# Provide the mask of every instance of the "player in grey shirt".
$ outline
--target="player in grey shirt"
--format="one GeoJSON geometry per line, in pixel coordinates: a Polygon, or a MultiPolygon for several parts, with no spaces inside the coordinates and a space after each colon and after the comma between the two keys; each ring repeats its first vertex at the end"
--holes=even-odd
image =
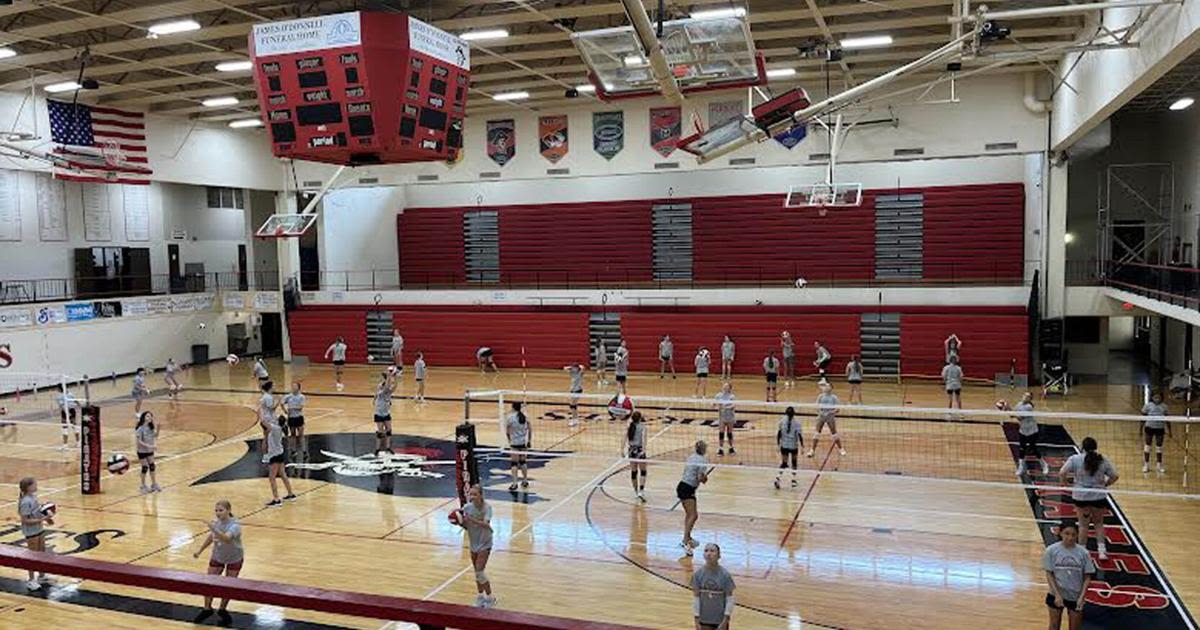
{"type": "Polygon", "coordinates": [[[783,372],[783,376],[785,380],[785,387],[790,388],[794,386],[795,378],[795,346],[793,338],[788,331],[782,331],[780,340],[783,372]]]}
{"type": "Polygon", "coordinates": [[[1165,435],[1170,426],[1162,419],[1168,415],[1168,408],[1163,402],[1162,395],[1156,392],[1152,396],[1150,401],[1144,405],[1141,411],[1146,418],[1143,425],[1144,442],[1143,453],[1143,462],[1142,473],[1149,472],[1149,463],[1151,444],[1155,442],[1156,451],[1157,471],[1161,474],[1167,472],[1163,463],[1163,446],[1165,435]]]}
{"type": "Polygon", "coordinates": [[[828,426],[835,445],[838,449],[841,456],[845,456],[846,452],[842,445],[837,429],[836,415],[837,411],[836,407],[840,404],[838,397],[833,393],[832,386],[824,383],[820,388],[820,392],[816,400],[818,406],[818,416],[812,444],[806,454],[807,457],[813,457],[815,453],[823,427],[828,426]]]}
{"type": "Polygon", "coordinates": [[[669,368],[673,379],[677,377],[673,361],[673,343],[669,335],[664,335],[660,340],[659,347],[660,369],[660,379],[664,378],[666,370],[669,368]]]}
{"type": "MultiPolygon", "coordinates": [[[[630,420],[624,436],[627,447],[626,455],[632,460],[644,460],[646,456],[645,449],[647,442],[646,434],[647,430],[642,413],[635,411],[630,414],[630,420]]],[[[630,465],[631,479],[635,495],[641,502],[645,503],[644,491],[647,475],[647,465],[645,461],[632,461],[630,465]]]]}
{"type": "Polygon", "coordinates": [[[1109,504],[1106,489],[1118,481],[1119,476],[1115,467],[1109,460],[1099,453],[1096,440],[1089,436],[1082,441],[1083,452],[1070,456],[1059,471],[1064,484],[1071,477],[1073,482],[1072,499],[1078,514],[1082,545],[1086,548],[1090,526],[1094,526],[1096,531],[1098,556],[1102,561],[1107,559],[1105,536],[1103,530],[1103,516],[1109,504]]]}
{"type": "Polygon", "coordinates": [[[951,359],[958,360],[960,359],[961,340],[956,336],[958,335],[952,333],[944,340],[945,360],[946,363],[950,363],[951,359]]]}
{"type": "Polygon", "coordinates": [[[287,427],[293,453],[305,453],[300,447],[303,440],[305,421],[303,413],[303,409],[306,403],[306,398],[301,389],[301,383],[298,381],[293,384],[292,391],[282,399],[282,405],[287,417],[287,427]]]}
{"type": "Polygon", "coordinates": [[[168,387],[168,391],[171,398],[174,399],[177,392],[183,388],[178,381],[176,376],[179,371],[179,369],[172,357],[167,359],[164,369],[164,380],[168,387]]]}
{"type": "Polygon", "coordinates": [[[683,537],[680,545],[684,550],[685,555],[692,556],[695,548],[700,544],[691,536],[694,526],[698,519],[698,512],[696,494],[699,485],[706,483],[708,479],[707,470],[708,464],[705,454],[707,450],[707,443],[701,440],[695,443],[693,454],[689,455],[686,461],[680,482],[677,486],[677,497],[685,510],[683,537]]]}
{"type": "Polygon", "coordinates": [[[1060,542],[1054,543],[1046,548],[1042,557],[1042,564],[1046,574],[1049,591],[1045,599],[1049,612],[1049,628],[1060,628],[1063,609],[1068,611],[1069,627],[1075,630],[1082,627],[1084,604],[1089,583],[1096,572],[1096,568],[1090,555],[1083,545],[1077,544],[1078,528],[1074,523],[1064,522],[1059,529],[1060,542]]]}
{"type": "MultiPolygon", "coordinates": [[[[19,490],[18,513],[21,531],[25,541],[26,548],[32,551],[45,552],[45,525],[53,525],[52,514],[43,510],[43,505],[37,498],[38,489],[36,480],[32,477],[25,477],[20,480],[18,486],[19,490]]],[[[47,573],[41,572],[40,579],[34,570],[28,570],[29,579],[26,583],[27,589],[33,591],[41,589],[43,585],[54,582],[47,573]]]]}
{"type": "Polygon", "coordinates": [[[374,418],[377,442],[375,452],[391,452],[392,420],[391,414],[392,400],[396,385],[396,371],[394,367],[389,367],[382,374],[374,396],[374,418]]]}
{"type": "Polygon", "coordinates": [[[779,420],[776,436],[781,455],[781,464],[774,485],[776,489],[780,489],[783,472],[787,469],[790,461],[791,473],[791,485],[794,489],[797,485],[798,452],[804,445],[802,435],[803,428],[801,420],[795,417],[795,408],[790,406],[786,408],[784,417],[779,420]]]}
{"type": "Polygon", "coordinates": [[[265,361],[262,357],[257,357],[253,366],[252,369],[254,375],[258,380],[260,384],[264,383],[269,380],[269,373],[265,361]]]}
{"type": "MultiPolygon", "coordinates": [[[[242,569],[244,561],[244,550],[242,540],[242,530],[238,521],[232,514],[231,503],[227,500],[218,500],[214,506],[215,520],[206,523],[210,531],[198,550],[192,556],[197,559],[210,544],[213,548],[207,571],[208,575],[224,575],[230,577],[237,577],[242,569]]],[[[204,608],[195,619],[195,623],[201,623],[214,613],[211,596],[204,596],[204,608]]],[[[227,611],[229,599],[222,599],[219,610],[215,611],[225,626],[233,620],[227,611]]]]}
{"type": "Polygon", "coordinates": [[[719,564],[720,548],[716,543],[707,543],[704,549],[705,564],[694,571],[690,583],[694,595],[693,608],[694,621],[698,630],[728,630],[731,623],[731,616],[735,608],[734,594],[735,584],[731,574],[719,564]]]}
{"type": "Polygon", "coordinates": [[[399,330],[394,328],[390,348],[393,364],[399,371],[403,371],[403,352],[405,341],[399,330]]]}
{"type": "Polygon", "coordinates": [[[819,340],[813,342],[815,358],[812,365],[817,368],[818,372],[819,381],[825,381],[827,376],[827,371],[832,359],[832,355],[828,349],[819,340]]]}
{"type": "Polygon", "coordinates": [[[135,373],[131,390],[131,396],[135,402],[135,419],[141,415],[143,401],[150,393],[145,383],[146,371],[144,367],[138,367],[135,373]]]}
{"type": "Polygon", "coordinates": [[[510,450],[510,469],[512,481],[509,487],[509,491],[517,491],[518,470],[521,472],[521,488],[529,487],[527,453],[531,445],[532,433],[532,427],[522,409],[522,404],[515,401],[512,405],[512,411],[506,418],[505,430],[510,450]]]}
{"type": "Polygon", "coordinates": [[[711,364],[711,355],[707,348],[701,347],[694,359],[695,373],[697,381],[696,385],[695,396],[701,398],[706,396],[706,386],[711,364]]]}
{"type": "Polygon", "coordinates": [[[156,467],[155,456],[157,440],[159,430],[154,421],[153,412],[147,411],[141,414],[135,428],[136,453],[141,466],[141,480],[140,491],[144,494],[150,492],[160,492],[161,488],[156,481],[156,467]],[[146,486],[147,475],[149,475],[152,485],[146,486]]]}
{"type": "Polygon", "coordinates": [[[562,367],[568,373],[570,380],[569,391],[571,395],[569,402],[571,417],[569,421],[569,426],[575,426],[578,422],[578,406],[579,396],[583,391],[583,380],[585,368],[582,364],[573,364],[562,367]]]}
{"type": "Polygon", "coordinates": [[[60,414],[62,443],[59,449],[64,451],[68,450],[69,439],[72,433],[74,434],[74,441],[77,446],[80,439],[79,415],[81,408],[81,402],[68,392],[59,392],[55,398],[60,414]]]}
{"type": "Polygon", "coordinates": [[[628,376],[629,366],[629,351],[623,339],[614,354],[615,372],[615,379],[621,392],[625,392],[625,389],[628,376]]]}
{"type": "Polygon", "coordinates": [[[468,536],[469,549],[477,586],[477,597],[474,606],[488,608],[494,607],[497,599],[492,593],[490,581],[485,572],[493,544],[493,529],[490,524],[493,514],[493,509],[484,499],[481,485],[475,484],[468,490],[468,502],[461,508],[463,524],[468,536]]]}
{"type": "Polygon", "coordinates": [[[282,506],[277,487],[277,479],[283,480],[287,493],[282,500],[293,501],[297,499],[285,470],[286,455],[283,443],[283,429],[286,418],[275,418],[274,413],[277,404],[272,394],[273,384],[270,380],[262,385],[264,394],[260,400],[259,421],[264,434],[265,449],[262,462],[268,465],[268,477],[273,497],[266,505],[273,508],[282,506]]]}
{"type": "Polygon", "coordinates": [[[607,377],[608,353],[603,339],[599,340],[594,352],[594,361],[597,374],[597,381],[599,386],[603,387],[607,385],[607,377]]]}
{"type": "Polygon", "coordinates": [[[417,390],[415,396],[416,402],[425,403],[425,385],[427,365],[423,357],[423,353],[418,352],[416,361],[414,363],[414,376],[417,390]]]}
{"type": "Polygon", "coordinates": [[[845,372],[849,388],[849,404],[863,404],[862,395],[862,384],[864,372],[864,367],[858,355],[856,354],[851,356],[851,360],[847,363],[845,372]]]}
{"type": "Polygon", "coordinates": [[[1029,415],[1034,409],[1032,393],[1026,392],[1019,403],[1013,407],[1014,415],[1018,422],[1018,452],[1019,462],[1016,474],[1021,475],[1026,472],[1026,462],[1029,457],[1036,457],[1040,463],[1043,476],[1049,473],[1049,465],[1042,457],[1039,446],[1040,436],[1040,428],[1035,416],[1029,415]]]}
{"type": "Polygon", "coordinates": [[[729,335],[725,335],[721,345],[722,367],[722,378],[727,379],[731,378],[732,374],[732,368],[736,352],[736,345],[729,335]]]}
{"type": "Polygon", "coordinates": [[[719,443],[718,456],[724,456],[724,445],[727,435],[729,443],[729,455],[735,454],[733,429],[736,423],[735,413],[736,411],[734,402],[736,398],[732,391],[732,383],[725,381],[721,391],[714,397],[718,411],[719,443]]]}
{"type": "Polygon", "coordinates": [[[344,338],[339,336],[334,343],[329,346],[325,352],[324,357],[327,361],[331,359],[335,369],[336,389],[341,392],[344,388],[342,377],[344,366],[346,362],[347,345],[344,340],[344,338]]]}
{"type": "Polygon", "coordinates": [[[949,401],[949,408],[962,408],[961,395],[961,391],[963,383],[963,372],[961,368],[958,364],[958,358],[955,356],[950,359],[948,364],[943,367],[942,376],[949,401]]]}
{"type": "Polygon", "coordinates": [[[766,381],[766,401],[773,402],[777,401],[777,392],[778,374],[780,367],[780,362],[776,355],[775,350],[771,349],[768,355],[763,361],[763,369],[766,381]]]}

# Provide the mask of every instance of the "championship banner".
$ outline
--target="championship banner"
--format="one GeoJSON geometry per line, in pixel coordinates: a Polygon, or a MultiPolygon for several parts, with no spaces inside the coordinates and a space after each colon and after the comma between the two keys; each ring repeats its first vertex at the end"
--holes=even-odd
{"type": "Polygon", "coordinates": [[[502,167],[508,163],[515,155],[515,124],[513,119],[488,121],[486,125],[487,141],[487,154],[497,164],[502,167]]]}
{"type": "Polygon", "coordinates": [[[653,149],[665,158],[675,151],[682,129],[682,116],[680,107],[673,107],[650,108],[650,141],[653,149]]]}
{"type": "Polygon", "coordinates": [[[774,139],[786,148],[790,150],[799,144],[806,138],[807,128],[805,124],[799,124],[786,131],[780,133],[774,136],[774,139]]]}
{"type": "Polygon", "coordinates": [[[709,102],[708,117],[708,127],[713,128],[733,118],[742,118],[745,114],[745,102],[741,100],[734,101],[714,102],[709,102]]]}
{"type": "Polygon", "coordinates": [[[624,135],[623,114],[622,110],[613,112],[593,112],[593,146],[595,151],[610,161],[615,156],[624,148],[624,135]]]}
{"type": "Polygon", "coordinates": [[[547,116],[539,117],[538,125],[539,131],[539,146],[541,155],[554,165],[567,154],[569,150],[568,120],[566,114],[557,116],[547,116]]]}

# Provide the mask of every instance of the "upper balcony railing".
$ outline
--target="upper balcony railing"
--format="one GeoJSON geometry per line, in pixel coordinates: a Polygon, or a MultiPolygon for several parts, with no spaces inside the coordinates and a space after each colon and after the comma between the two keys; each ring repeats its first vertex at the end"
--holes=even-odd
{"type": "Polygon", "coordinates": [[[1110,261],[1103,266],[1103,283],[1107,286],[1127,291],[1182,307],[1194,309],[1200,308],[1200,270],[1190,266],[1145,264],[1139,263],[1115,263],[1110,261]]]}
{"type": "Polygon", "coordinates": [[[127,276],[14,280],[0,279],[0,304],[15,304],[93,299],[105,299],[160,294],[214,292],[218,290],[247,291],[251,290],[274,291],[281,290],[278,274],[275,270],[242,274],[238,272],[216,272],[175,276],[160,274],[145,276],[127,276]]]}

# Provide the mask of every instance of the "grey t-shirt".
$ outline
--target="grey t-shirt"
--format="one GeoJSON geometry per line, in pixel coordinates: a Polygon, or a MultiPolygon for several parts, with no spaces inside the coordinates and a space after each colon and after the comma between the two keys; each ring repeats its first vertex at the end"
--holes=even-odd
{"type": "Polygon", "coordinates": [[[1068,550],[1061,541],[1052,544],[1045,549],[1042,559],[1043,569],[1052,573],[1061,595],[1065,601],[1077,601],[1082,593],[1085,574],[1096,574],[1096,568],[1090,555],[1083,545],[1077,544],[1068,550]]]}
{"type": "Polygon", "coordinates": [[[763,360],[763,368],[765,373],[769,375],[778,373],[779,365],[779,360],[776,358],[768,356],[763,360]]]}
{"type": "Polygon", "coordinates": [[[214,527],[218,531],[231,537],[230,542],[223,542],[214,535],[213,540],[212,554],[211,558],[213,562],[221,564],[230,564],[241,562],[245,556],[242,543],[242,531],[237,519],[231,518],[226,521],[217,520],[214,527]]]}
{"type": "Polygon", "coordinates": [[[629,355],[627,350],[623,350],[619,348],[615,355],[615,374],[623,376],[627,376],[629,367],[629,355]]]}
{"type": "Polygon", "coordinates": [[[1083,501],[1098,501],[1106,498],[1106,493],[1094,490],[1106,488],[1106,482],[1108,478],[1118,476],[1114,465],[1105,457],[1094,474],[1089,474],[1084,467],[1085,453],[1078,453],[1069,457],[1060,470],[1060,474],[1065,475],[1069,473],[1074,474],[1074,489],[1071,494],[1073,499],[1083,501]]]}
{"type": "Polygon", "coordinates": [[[583,381],[584,371],[581,365],[573,365],[568,367],[567,371],[570,378],[570,392],[582,392],[583,388],[583,381]]]}
{"type": "Polygon", "coordinates": [[[733,595],[735,584],[731,575],[724,567],[718,566],[712,569],[706,563],[694,572],[691,581],[691,585],[694,590],[699,592],[700,604],[700,611],[698,617],[701,624],[719,626],[724,620],[725,616],[726,600],[733,595]]]}
{"type": "Polygon", "coordinates": [[[1158,429],[1164,429],[1166,424],[1161,418],[1168,414],[1168,409],[1166,404],[1149,402],[1142,407],[1142,414],[1146,416],[1145,423],[1145,428],[1158,429]]]}
{"type": "Polygon", "coordinates": [[[608,353],[605,347],[601,344],[595,348],[595,362],[598,368],[606,367],[608,362],[608,353]]]}
{"type": "Polygon", "coordinates": [[[1026,413],[1023,416],[1021,412],[1031,412],[1035,409],[1033,403],[1021,402],[1012,409],[1017,412],[1016,416],[1019,423],[1019,434],[1027,436],[1036,434],[1039,430],[1037,421],[1035,417],[1026,413]]]}
{"type": "MultiPolygon", "coordinates": [[[[29,518],[41,516],[40,510],[41,504],[33,494],[21,496],[18,505],[18,509],[19,515],[23,518],[29,518]]],[[[22,521],[21,527],[23,535],[26,537],[34,536],[40,533],[45,529],[41,522],[33,525],[27,525],[22,521]]]]}
{"type": "Polygon", "coordinates": [[[692,453],[686,460],[682,476],[682,482],[694,487],[698,488],[700,484],[699,478],[701,473],[707,468],[707,461],[705,457],[697,453],[692,453]]]}
{"type": "Polygon", "coordinates": [[[660,341],[659,349],[660,357],[670,359],[673,355],[673,342],[668,340],[660,341]]]}
{"type": "Polygon", "coordinates": [[[724,341],[721,346],[722,358],[727,361],[733,360],[735,356],[735,343],[731,340],[729,341],[724,341]]]}
{"type": "Polygon", "coordinates": [[[840,402],[837,396],[831,392],[821,394],[817,397],[816,402],[819,406],[818,411],[818,419],[826,421],[834,420],[836,415],[836,407],[840,402]]]}
{"type": "Polygon", "coordinates": [[[414,364],[414,376],[416,380],[424,380],[426,376],[426,362],[422,359],[418,359],[414,364]]]}
{"type": "Polygon", "coordinates": [[[301,394],[290,393],[283,398],[282,404],[289,418],[297,418],[303,415],[303,408],[306,402],[306,396],[301,394]]]}
{"type": "Polygon", "coordinates": [[[269,374],[267,369],[264,363],[260,360],[255,362],[253,369],[255,376],[261,379],[268,378],[269,374]]]}
{"type": "Polygon", "coordinates": [[[528,419],[524,423],[520,422],[518,412],[511,412],[507,418],[507,432],[509,436],[510,444],[514,446],[529,446],[530,426],[528,419]]]}
{"type": "Polygon", "coordinates": [[[144,396],[147,391],[145,383],[145,378],[143,374],[135,374],[133,381],[131,393],[132,397],[137,397],[144,396]]]}
{"type": "Polygon", "coordinates": [[[279,422],[273,419],[265,421],[268,427],[267,438],[267,452],[266,457],[269,458],[284,454],[283,439],[283,429],[279,422]]]}
{"type": "MultiPolygon", "coordinates": [[[[468,535],[471,553],[491,549],[493,541],[492,531],[468,520],[465,525],[468,535]]],[[[462,509],[465,514],[473,518],[490,523],[493,513],[491,505],[486,503],[482,509],[477,507],[473,502],[468,502],[462,509]]]]}
{"type": "Polygon", "coordinates": [[[799,417],[794,417],[790,419],[785,416],[779,420],[778,429],[778,441],[781,449],[796,450],[799,446],[799,438],[802,433],[802,423],[799,417]]]}
{"type": "Polygon", "coordinates": [[[331,355],[331,359],[334,361],[345,361],[346,359],[347,345],[344,343],[336,342],[330,346],[328,350],[331,355]]]}
{"type": "Polygon", "coordinates": [[[394,387],[380,386],[377,390],[374,399],[374,414],[377,416],[389,416],[392,404],[392,396],[394,391],[394,387]]]}
{"type": "Polygon", "coordinates": [[[963,372],[960,366],[956,364],[947,364],[942,371],[942,377],[947,391],[960,390],[962,386],[963,372]]]}
{"type": "Polygon", "coordinates": [[[831,359],[832,357],[831,353],[823,346],[818,346],[815,350],[816,360],[817,364],[831,359]]]}
{"type": "Polygon", "coordinates": [[[788,358],[794,357],[794,342],[791,338],[781,340],[781,348],[783,357],[788,358]]]}
{"type": "Polygon", "coordinates": [[[628,439],[628,432],[626,435],[628,440],[629,446],[639,448],[644,448],[646,443],[646,425],[644,422],[640,422],[635,425],[632,439],[628,439]]]}
{"type": "Polygon", "coordinates": [[[737,397],[732,393],[719,392],[714,398],[718,406],[718,418],[721,423],[732,423],[735,419],[735,406],[734,402],[737,397]]]}
{"type": "Polygon", "coordinates": [[[863,380],[863,364],[852,361],[847,363],[846,373],[848,381],[855,382],[863,380]]]}
{"type": "Polygon", "coordinates": [[[156,449],[156,436],[149,424],[144,424],[135,430],[136,442],[137,440],[136,449],[138,453],[153,453],[156,449]]]}
{"type": "Polygon", "coordinates": [[[271,393],[264,392],[260,398],[259,407],[259,416],[262,421],[270,422],[273,420],[275,404],[275,399],[271,393]]]}
{"type": "Polygon", "coordinates": [[[403,350],[404,344],[404,338],[400,335],[393,335],[391,343],[391,352],[394,356],[399,353],[403,350]]]}
{"type": "Polygon", "coordinates": [[[695,368],[697,374],[706,374],[710,371],[711,357],[708,353],[698,353],[694,360],[695,368]]]}
{"type": "Polygon", "coordinates": [[[165,365],[165,371],[168,376],[174,375],[178,370],[178,368],[176,364],[173,360],[169,360],[165,365]]]}

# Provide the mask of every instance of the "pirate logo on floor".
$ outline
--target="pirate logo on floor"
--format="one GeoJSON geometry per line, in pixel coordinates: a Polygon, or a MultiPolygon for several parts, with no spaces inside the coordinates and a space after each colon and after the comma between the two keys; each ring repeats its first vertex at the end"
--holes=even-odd
{"type": "MultiPolygon", "coordinates": [[[[452,441],[412,435],[393,435],[393,452],[373,452],[377,437],[372,433],[327,433],[307,435],[300,450],[288,453],[287,473],[291,477],[329,482],[389,495],[429,498],[448,498],[457,496],[454,480],[455,445],[452,441]]],[[[475,452],[480,476],[487,500],[529,503],[546,500],[535,492],[511,493],[505,489],[511,480],[509,473],[509,458],[495,449],[480,445],[475,452]]],[[[247,451],[239,460],[196,481],[194,485],[265,477],[265,466],[262,462],[262,439],[246,440],[247,451]]],[[[534,470],[544,467],[548,461],[566,453],[556,451],[540,456],[529,456],[529,467],[534,470]]]]}
{"type": "MultiPolygon", "coordinates": [[[[671,425],[676,424],[689,425],[694,424],[707,427],[715,427],[719,424],[716,418],[702,418],[665,414],[661,415],[650,416],[647,422],[651,424],[671,425]]],[[[608,411],[602,412],[579,412],[578,419],[582,422],[613,421],[625,421],[608,411]]],[[[540,417],[540,420],[558,422],[570,420],[572,416],[570,410],[556,409],[545,411],[540,417]]],[[[738,419],[735,424],[736,429],[748,428],[750,423],[746,420],[738,419]]]]}

